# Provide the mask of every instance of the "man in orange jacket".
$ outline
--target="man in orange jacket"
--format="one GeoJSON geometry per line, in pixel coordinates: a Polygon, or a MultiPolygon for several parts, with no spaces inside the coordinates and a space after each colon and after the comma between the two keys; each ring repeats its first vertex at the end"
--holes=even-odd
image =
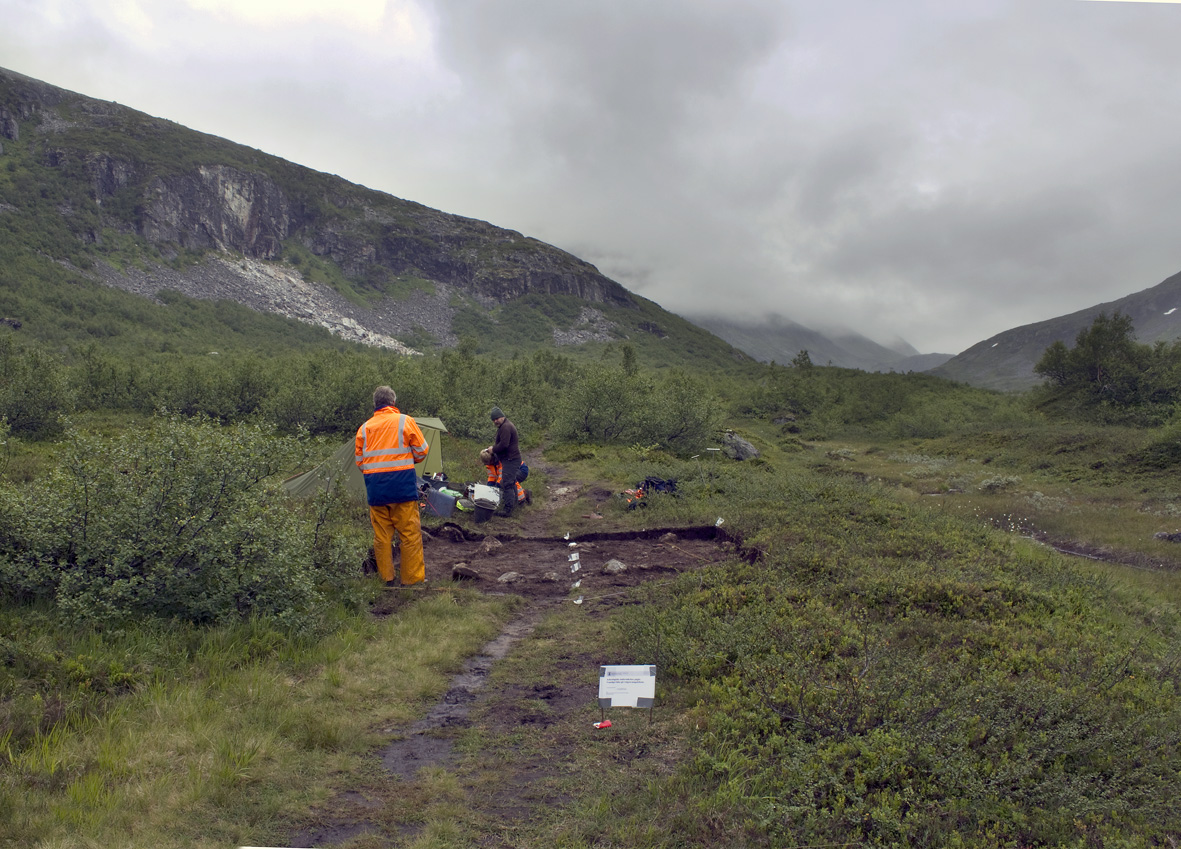
{"type": "Polygon", "coordinates": [[[400,412],[396,406],[396,393],[388,386],[378,386],[374,393],[374,414],[358,429],[355,439],[355,460],[363,475],[374,533],[374,552],[379,573],[388,586],[395,584],[392,545],[394,531],[399,535],[401,555],[400,582],[406,586],[425,582],[425,570],[418,500],[417,477],[414,466],[426,457],[429,449],[424,436],[413,418],[400,412]]]}

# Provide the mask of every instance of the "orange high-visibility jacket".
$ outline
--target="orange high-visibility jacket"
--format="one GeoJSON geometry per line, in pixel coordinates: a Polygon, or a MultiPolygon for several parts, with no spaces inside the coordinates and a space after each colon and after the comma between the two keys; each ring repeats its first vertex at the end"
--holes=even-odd
{"type": "MultiPolygon", "coordinates": [[[[488,484],[500,487],[502,482],[502,464],[489,465],[485,464],[488,471],[488,484]]],[[[525,497],[525,490],[519,481],[516,481],[516,488],[519,501],[524,501],[525,497]]]]}
{"type": "Polygon", "coordinates": [[[417,479],[414,464],[426,458],[429,449],[426,440],[414,419],[402,413],[394,406],[387,406],[377,410],[358,430],[355,439],[355,461],[362,473],[366,486],[368,505],[378,506],[418,500],[417,479]]]}

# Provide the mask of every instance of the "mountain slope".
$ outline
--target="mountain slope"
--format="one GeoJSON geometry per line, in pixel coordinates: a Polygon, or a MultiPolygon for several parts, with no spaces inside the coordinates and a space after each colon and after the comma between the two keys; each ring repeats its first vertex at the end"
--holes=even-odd
{"type": "MultiPolygon", "coordinates": [[[[25,277],[47,274],[29,269],[46,258],[69,270],[74,285],[101,284],[153,298],[169,290],[202,300],[225,299],[325,327],[344,338],[398,350],[455,345],[460,335],[473,335],[485,349],[516,350],[558,345],[581,347],[627,339],[644,358],[674,360],[689,354],[721,364],[747,359],[724,342],[631,293],[590,264],[558,248],[489,223],[438,211],[111,103],[95,100],[0,68],[0,227],[12,288],[19,283],[11,266],[23,266],[25,277]]],[[[0,300],[0,315],[29,306],[27,298],[0,300]]],[[[28,316],[12,315],[33,336],[39,328],[28,316]]]]}
{"type": "Polygon", "coordinates": [[[1057,340],[1072,347],[1079,332],[1089,326],[1100,313],[1111,315],[1118,311],[1132,318],[1138,341],[1143,343],[1170,342],[1181,338],[1181,272],[1148,289],[1105,303],[1052,319],[1008,330],[976,344],[940,366],[929,370],[932,374],[986,388],[1005,390],[1025,390],[1042,382],[1032,370],[1047,348],[1057,340]]]}
{"type": "Polygon", "coordinates": [[[758,360],[764,362],[790,363],[803,349],[808,352],[810,360],[815,364],[874,371],[923,371],[945,362],[951,356],[943,354],[922,354],[901,340],[895,348],[886,347],[858,334],[848,333],[834,338],[779,316],[773,316],[761,322],[751,323],[735,322],[708,316],[694,316],[691,320],[758,360]]]}

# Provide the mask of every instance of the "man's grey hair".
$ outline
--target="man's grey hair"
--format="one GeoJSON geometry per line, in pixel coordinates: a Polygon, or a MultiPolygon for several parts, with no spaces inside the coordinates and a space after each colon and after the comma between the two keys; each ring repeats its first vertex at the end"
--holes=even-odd
{"type": "Polygon", "coordinates": [[[373,398],[375,410],[387,406],[395,406],[397,398],[396,393],[391,387],[383,385],[376,388],[373,398]]]}

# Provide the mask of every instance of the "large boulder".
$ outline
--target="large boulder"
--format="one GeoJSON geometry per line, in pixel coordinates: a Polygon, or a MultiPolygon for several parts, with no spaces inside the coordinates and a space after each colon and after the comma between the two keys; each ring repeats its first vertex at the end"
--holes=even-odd
{"type": "Polygon", "coordinates": [[[761,453],[750,442],[729,430],[722,438],[723,452],[732,459],[739,460],[747,460],[759,457],[761,453]]]}

